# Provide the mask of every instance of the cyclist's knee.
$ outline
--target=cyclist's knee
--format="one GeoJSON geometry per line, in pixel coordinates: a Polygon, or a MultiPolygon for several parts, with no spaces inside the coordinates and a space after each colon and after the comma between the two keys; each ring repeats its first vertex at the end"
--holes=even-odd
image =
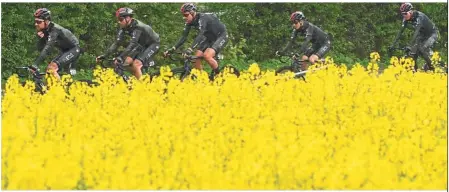
{"type": "Polygon", "coordinates": [[[133,61],[133,65],[131,65],[135,68],[136,68],[140,69],[143,65],[142,61],[138,59],[136,59],[133,61]]]}
{"type": "Polygon", "coordinates": [[[311,55],[313,56],[310,56],[309,60],[311,63],[315,63],[317,60],[318,62],[319,56],[315,54],[311,55]]]}
{"type": "Polygon", "coordinates": [[[51,62],[47,67],[47,71],[49,72],[50,71],[54,71],[55,72],[59,69],[57,64],[55,62],[51,62]]]}
{"type": "Polygon", "coordinates": [[[204,55],[204,57],[207,61],[208,60],[214,59],[215,54],[215,50],[211,49],[210,49],[206,50],[206,51],[204,55]]]}
{"type": "Polygon", "coordinates": [[[303,55],[302,58],[302,60],[308,60],[309,58],[305,55],[303,55]]]}
{"type": "Polygon", "coordinates": [[[126,65],[129,65],[133,63],[134,62],[133,58],[129,57],[126,57],[125,62],[126,65]]]}
{"type": "Polygon", "coordinates": [[[201,50],[197,50],[195,55],[198,57],[203,56],[203,52],[201,50]]]}

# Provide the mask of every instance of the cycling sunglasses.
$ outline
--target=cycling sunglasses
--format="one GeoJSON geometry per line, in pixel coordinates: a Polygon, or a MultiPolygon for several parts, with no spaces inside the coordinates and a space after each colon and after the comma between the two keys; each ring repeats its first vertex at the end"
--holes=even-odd
{"type": "Polygon", "coordinates": [[[34,21],[36,24],[40,24],[45,21],[43,20],[36,20],[34,21]]]}

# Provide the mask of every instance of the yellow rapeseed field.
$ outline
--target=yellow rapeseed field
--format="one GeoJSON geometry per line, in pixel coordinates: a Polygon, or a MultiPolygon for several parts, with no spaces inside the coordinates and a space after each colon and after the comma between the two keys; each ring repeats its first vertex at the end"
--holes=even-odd
{"type": "Polygon", "coordinates": [[[293,79],[290,74],[276,77],[273,71],[262,71],[254,63],[238,78],[229,74],[210,83],[206,74],[195,71],[200,78],[181,81],[162,76],[151,82],[146,77],[141,81],[132,81],[130,90],[112,71],[95,70],[95,76],[101,85],[94,87],[78,84],[66,87],[55,83],[44,96],[33,92],[33,82],[22,88],[16,75],[8,79],[6,90],[2,100],[2,189],[148,189],[379,189],[447,189],[447,75],[442,73],[413,73],[409,70],[410,61],[393,58],[389,67],[379,74],[378,67],[379,56],[375,52],[367,68],[357,64],[350,69],[333,63],[329,58],[326,63],[327,68],[306,75],[307,81],[293,79]]]}

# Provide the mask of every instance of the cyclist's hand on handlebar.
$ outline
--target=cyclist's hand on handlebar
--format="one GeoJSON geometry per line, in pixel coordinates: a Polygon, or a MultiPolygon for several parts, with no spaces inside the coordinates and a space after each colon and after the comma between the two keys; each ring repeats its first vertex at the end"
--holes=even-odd
{"type": "Polygon", "coordinates": [[[38,66],[37,66],[33,64],[34,65],[30,65],[30,69],[34,72],[39,71],[39,70],[38,66]]]}
{"type": "Polygon", "coordinates": [[[164,51],[163,55],[164,53],[164,57],[167,57],[168,56],[176,50],[176,48],[174,47],[171,48],[165,51],[164,51]]]}
{"type": "Polygon", "coordinates": [[[296,59],[300,57],[299,56],[298,54],[293,54],[292,57],[292,59],[296,59]]]}
{"type": "Polygon", "coordinates": [[[98,63],[100,61],[105,59],[105,55],[101,55],[96,57],[96,62],[98,63]]]}
{"type": "Polygon", "coordinates": [[[409,46],[405,46],[407,47],[404,47],[405,51],[411,51],[413,49],[409,46]]]}
{"type": "Polygon", "coordinates": [[[184,51],[183,55],[184,57],[189,56],[193,53],[193,50],[190,48],[188,48],[188,49],[184,51]]]}
{"type": "Polygon", "coordinates": [[[116,57],[114,61],[114,64],[117,65],[123,65],[123,61],[124,62],[122,57],[116,57]]]}

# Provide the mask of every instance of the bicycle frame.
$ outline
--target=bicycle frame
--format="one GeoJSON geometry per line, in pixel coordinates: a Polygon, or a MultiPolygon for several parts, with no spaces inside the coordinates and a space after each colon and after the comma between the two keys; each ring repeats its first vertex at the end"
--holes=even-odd
{"type": "MultiPolygon", "coordinates": [[[[178,51],[179,52],[175,52],[168,55],[171,60],[175,61],[179,61],[183,62],[183,66],[178,68],[171,69],[172,72],[175,73],[181,74],[181,79],[182,79],[189,75],[191,72],[193,68],[192,66],[192,62],[194,62],[198,59],[204,59],[204,56],[184,55],[181,56],[181,58],[175,58],[172,56],[176,55],[180,55],[183,53],[178,51]]],[[[240,75],[240,73],[238,69],[232,66],[226,66],[220,67],[220,65],[218,66],[219,68],[218,69],[220,72],[216,73],[212,70],[210,74],[209,73],[209,78],[212,82],[215,78],[215,76],[221,73],[221,71],[225,69],[226,68],[230,68],[233,74],[237,76],[238,78],[240,75]]],[[[217,54],[214,58],[219,64],[220,60],[224,57],[220,54],[217,54]]]]}
{"type": "Polygon", "coordinates": [[[45,86],[42,80],[43,79],[45,78],[46,73],[41,73],[39,69],[39,68],[32,66],[27,66],[23,67],[15,67],[16,71],[16,74],[18,74],[18,76],[24,78],[30,75],[32,76],[32,79],[36,86],[36,89],[42,94],[44,94],[44,88],[45,86]],[[21,70],[27,70],[28,72],[29,73],[24,75],[18,71],[21,70]]]}
{"type": "MultiPolygon", "coordinates": [[[[183,53],[178,52],[174,52],[176,53],[169,54],[169,58],[174,61],[178,61],[182,60],[183,64],[183,67],[186,72],[187,75],[191,73],[192,69],[193,69],[192,64],[194,62],[198,59],[204,59],[204,56],[187,55],[183,55],[181,59],[179,59],[173,58],[173,55],[179,55],[183,53]]],[[[214,57],[217,62],[218,64],[220,60],[220,59],[218,56],[216,56],[214,57]]]]}
{"type": "Polygon", "coordinates": [[[104,68],[113,68],[115,73],[121,77],[127,84],[129,81],[129,77],[123,73],[127,70],[122,67],[125,67],[121,64],[117,64],[116,66],[113,62],[117,59],[113,58],[112,59],[108,59],[102,60],[99,62],[101,67],[104,68]],[[110,65],[115,67],[110,67],[105,65],[104,62],[105,61],[112,63],[110,65]]]}

